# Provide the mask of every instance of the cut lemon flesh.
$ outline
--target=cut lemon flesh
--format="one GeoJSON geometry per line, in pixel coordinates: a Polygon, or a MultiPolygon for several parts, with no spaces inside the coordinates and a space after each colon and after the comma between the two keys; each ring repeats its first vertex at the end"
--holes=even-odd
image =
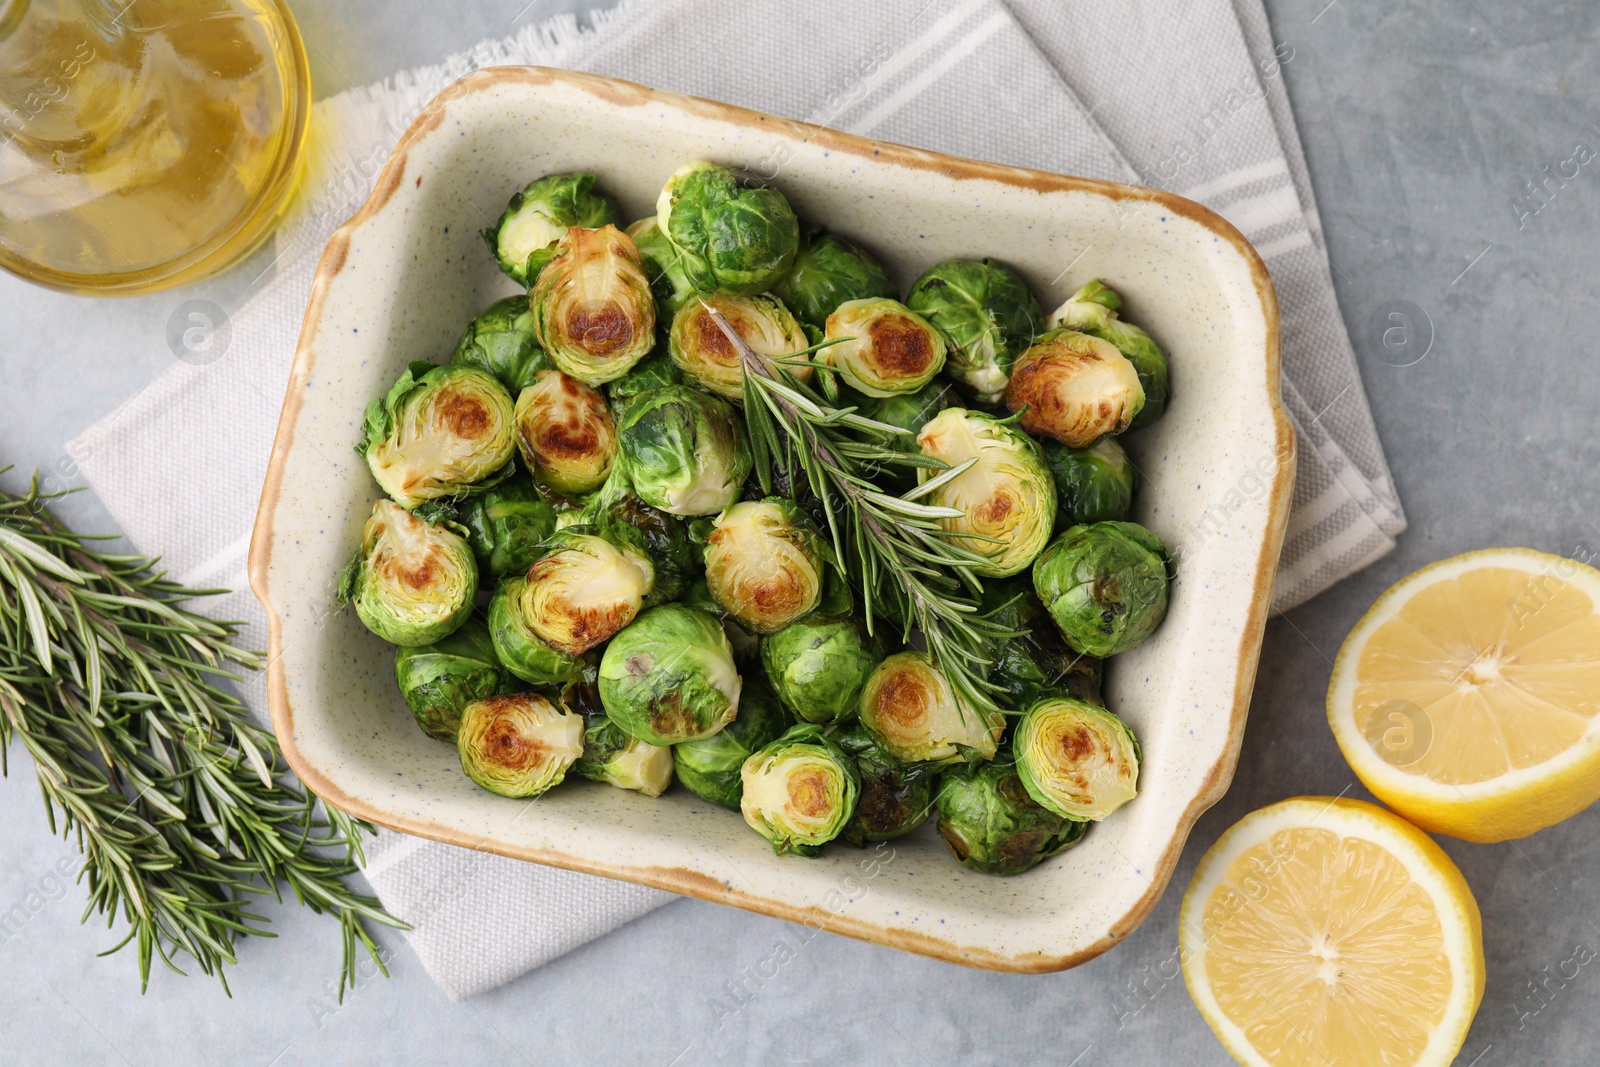
{"type": "Polygon", "coordinates": [[[1525,836],[1578,812],[1600,796],[1600,573],[1571,559],[1520,549],[1491,549],[1455,557],[1419,570],[1387,591],[1351,632],[1338,656],[1328,694],[1327,715],[1342,752],[1362,782],[1385,803],[1421,828],[1477,841],[1495,841],[1525,836]]]}
{"type": "Polygon", "coordinates": [[[1240,1063],[1260,1067],[1360,1064],[1364,1067],[1449,1064],[1459,1050],[1484,991],[1484,963],[1478,907],[1458,869],[1430,838],[1388,811],[1358,800],[1297,797],[1254,812],[1229,829],[1204,856],[1183,899],[1180,920],[1180,959],[1191,997],[1221,1042],[1240,1063]]]}

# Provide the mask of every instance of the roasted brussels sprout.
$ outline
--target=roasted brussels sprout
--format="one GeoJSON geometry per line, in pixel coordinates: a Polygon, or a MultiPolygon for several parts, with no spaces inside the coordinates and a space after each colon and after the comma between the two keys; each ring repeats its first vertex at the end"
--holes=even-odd
{"type": "Polygon", "coordinates": [[[531,311],[525,293],[495,301],[469,324],[457,345],[452,361],[453,365],[474,367],[495,376],[513,397],[533,381],[536,373],[550,367],[550,361],[538,344],[533,332],[531,311]]]}
{"type": "Polygon", "coordinates": [[[680,263],[681,255],[659,228],[654,216],[633,222],[625,231],[634,241],[658,307],[658,321],[670,321],[672,317],[696,291],[680,263]]]}
{"type": "Polygon", "coordinates": [[[556,529],[557,513],[526,476],[517,475],[487,491],[456,503],[451,512],[452,519],[467,531],[466,538],[478,561],[480,572],[495,578],[524,574],[540,553],[540,546],[556,529]]]}
{"type": "Polygon", "coordinates": [[[772,289],[801,323],[812,343],[822,340],[828,316],[845,301],[877,297],[894,297],[898,295],[896,288],[881,264],[863,249],[842,237],[813,228],[806,233],[790,270],[772,289]]]}
{"type": "Polygon", "coordinates": [[[716,517],[706,543],[705,572],[708,588],[716,603],[748,630],[758,634],[773,634],[812,611],[819,603],[824,582],[822,540],[810,520],[796,504],[777,496],[734,504],[716,517]]]}
{"type": "Polygon", "coordinates": [[[737,717],[723,729],[710,737],[676,744],[671,749],[678,780],[693,793],[705,800],[738,811],[742,792],[741,768],[748,756],[780,737],[792,723],[760,674],[746,676],[741,690],[737,717]]]}
{"type": "Polygon", "coordinates": [[[741,683],[728,639],[716,617],[676,602],[648,610],[612,638],[603,655],[599,671],[599,691],[607,715],[628,734],[653,744],[667,745],[709,737],[732,721],[737,713],[741,683]]]}
{"type": "Polygon", "coordinates": [[[793,264],[799,241],[799,224],[785,197],[775,189],[760,186],[730,169],[703,160],[682,165],[668,180],[658,197],[657,224],[681,255],[680,264],[688,281],[701,291],[723,290],[743,294],[761,293],[780,280],[793,264]]]}
{"type": "MultiPolygon", "coordinates": [[[[1022,571],[1038,556],[1052,533],[1057,505],[1054,485],[1036,442],[1015,428],[986,414],[950,407],[923,426],[916,439],[923,454],[953,467],[975,458],[975,465],[943,483],[925,498],[927,503],[959,509],[962,517],[940,519],[943,528],[960,536],[956,543],[990,561],[975,572],[1001,577],[1022,571]]],[[[920,483],[944,476],[944,472],[923,468],[917,472],[920,483]]]]}
{"type": "Polygon", "coordinates": [[[651,797],[659,797],[670,785],[673,775],[673,753],[670,747],[653,745],[629,736],[603,714],[588,717],[583,738],[583,755],[573,764],[572,771],[581,777],[638,792],[651,797]]]}
{"type": "Polygon", "coordinates": [[[850,618],[823,619],[820,611],[761,639],[761,657],[766,673],[783,704],[802,720],[827,725],[854,717],[858,712],[862,687],[885,654],[881,640],[867,633],[861,620],[850,618]]]}
{"type": "Polygon", "coordinates": [[[877,398],[916,392],[928,384],[945,364],[946,354],[943,336],[921,317],[895,300],[881,297],[850,300],[838,306],[826,320],[825,337],[839,342],[821,351],[819,358],[838,371],[844,383],[862,394],[877,398]]]}
{"type": "Polygon", "coordinates": [[[607,390],[614,422],[620,425],[630,402],[644,393],[666,386],[684,384],[685,376],[665,351],[658,349],[639,363],[625,375],[609,384],[607,390]]]}
{"type": "Polygon", "coordinates": [[[607,197],[594,191],[595,175],[586,173],[547,175],[536,180],[512,197],[497,225],[483,233],[502,271],[520,284],[530,287],[543,267],[554,255],[554,247],[571,227],[597,228],[620,222],[617,209],[607,197]]]}
{"type": "Polygon", "coordinates": [[[486,697],[469,703],[463,709],[456,741],[461,765],[470,779],[491,792],[508,797],[536,797],[561,782],[569,768],[583,753],[584,720],[581,716],[561,709],[536,692],[486,697]]]}
{"type": "Polygon", "coordinates": [[[397,684],[420,727],[431,737],[448,741],[455,739],[462,709],[471,701],[495,694],[501,688],[502,672],[486,625],[476,619],[470,619],[453,633],[432,644],[397,648],[394,667],[397,684]]]}
{"type": "Polygon", "coordinates": [[[933,807],[932,791],[939,772],[937,766],[925,763],[908,763],[894,757],[872,733],[858,725],[853,729],[836,735],[834,739],[855,762],[860,778],[860,793],[854,814],[842,833],[842,838],[861,848],[868,843],[893,839],[909,833],[926,821],[933,807]]]}
{"type": "MultiPolygon", "coordinates": [[[[720,292],[703,294],[685,304],[674,316],[668,338],[670,357],[675,364],[704,387],[732,401],[743,402],[743,363],[739,352],[710,314],[711,308],[720,313],[739,336],[756,352],[777,359],[791,357],[808,347],[807,339],[798,323],[779,299],[769,294],[746,296],[720,292]]],[[[799,380],[808,380],[813,372],[809,366],[786,366],[787,370],[799,380]]]]}
{"type": "Polygon", "coordinates": [[[953,770],[941,777],[935,801],[939,813],[938,830],[959,862],[980,873],[1005,876],[1021,873],[1081,840],[1087,829],[1087,821],[1067,819],[1041,805],[1030,796],[1012,761],[996,761],[981,765],[953,770]]]}
{"type": "Polygon", "coordinates": [[[916,433],[936,415],[947,408],[961,406],[960,398],[952,386],[941,380],[934,380],[915,392],[878,398],[865,407],[862,413],[868,418],[907,430],[908,434],[896,439],[894,445],[904,451],[917,452],[916,433]]]}
{"type": "Polygon", "coordinates": [[[905,304],[930,322],[944,335],[948,348],[947,372],[983,403],[996,403],[1005,392],[1013,364],[1045,321],[1041,307],[1019,274],[993,259],[978,261],[948,260],[928,270],[913,285],[905,304]]]}
{"type": "Polygon", "coordinates": [[[439,641],[463,625],[471,615],[478,586],[478,570],[472,551],[464,539],[447,529],[431,525],[388,500],[378,500],[363,528],[361,546],[341,576],[338,592],[339,599],[352,603],[359,619],[371,632],[397,646],[423,646],[439,641]]]}
{"type": "Polygon", "coordinates": [[[1139,477],[1138,472],[1122,447],[1113,437],[1103,437],[1087,449],[1074,449],[1055,441],[1044,441],[1042,448],[1046,463],[1052,474],[1058,497],[1057,528],[1128,518],[1139,477]]]}
{"type": "Polygon", "coordinates": [[[677,517],[648,505],[630,494],[613,503],[604,515],[610,525],[625,524],[638,533],[640,542],[653,567],[654,578],[651,590],[644,598],[643,606],[647,608],[681,598],[703,569],[698,548],[690,539],[686,523],[677,517]]]}
{"type": "Polygon", "coordinates": [[[576,657],[610,638],[634,619],[653,586],[654,569],[635,531],[626,526],[605,528],[579,525],[562,528],[550,538],[544,555],[530,567],[520,593],[520,615],[539,638],[556,649],[576,657]]]}
{"type": "Polygon", "coordinates": [[[772,843],[776,854],[817,855],[821,846],[839,836],[854,813],[860,790],[859,774],[853,760],[815,724],[799,724],[749,757],[741,768],[742,791],[740,809],[747,824],[772,843]]]}
{"type": "Polygon", "coordinates": [[[1021,575],[985,584],[981,607],[987,616],[998,624],[1016,632],[1016,636],[1002,639],[993,646],[994,656],[987,680],[998,689],[998,701],[1005,707],[1025,708],[1044,696],[1068,695],[1096,704],[1104,704],[1100,691],[1102,667],[1100,659],[1069,648],[1033,590],[1031,576],[1021,575]]]}
{"type": "Polygon", "coordinates": [[[501,583],[490,602],[488,621],[491,638],[498,659],[510,673],[534,685],[555,685],[578,679],[584,670],[584,660],[552,647],[534,632],[524,608],[527,579],[511,578],[501,583]]]}
{"type": "Polygon", "coordinates": [[[518,396],[514,411],[517,447],[534,478],[559,493],[574,497],[591,491],[604,482],[616,458],[618,447],[615,427],[605,399],[598,391],[559,371],[544,370],[518,396]]]}
{"type": "Polygon", "coordinates": [[[1139,745],[1131,729],[1109,710],[1073,698],[1045,698],[1028,709],[1017,725],[1011,745],[1017,773],[1033,800],[1066,819],[1101,821],[1136,795],[1140,756],[1139,745]]]}
{"type": "MultiPolygon", "coordinates": [[[[921,453],[916,434],[924,425],[943,409],[965,405],[954,388],[943,380],[937,378],[916,392],[870,400],[863,407],[861,412],[865,417],[909,431],[888,441],[888,446],[898,451],[914,454],[921,453]]],[[[916,484],[916,470],[900,467],[891,467],[877,471],[875,478],[881,486],[900,492],[908,490],[916,484]]]]}
{"type": "Polygon", "coordinates": [[[736,499],[752,464],[738,414],[728,402],[687,386],[668,386],[639,395],[630,403],[617,432],[635,493],[647,504],[674,515],[707,515],[719,513],[736,499]]]}
{"type": "Polygon", "coordinates": [[[514,454],[512,400],[503,386],[489,373],[466,366],[439,366],[419,361],[411,364],[382,401],[373,401],[365,412],[362,441],[358,446],[379,486],[402,507],[411,508],[431,499],[457,496],[484,491],[511,471],[506,466],[514,454]]]}
{"type": "Polygon", "coordinates": [[[1134,366],[1145,395],[1144,405],[1128,427],[1135,430],[1156,421],[1164,411],[1168,398],[1168,362],[1165,353],[1144,330],[1120,319],[1121,296],[1098,280],[1093,280],[1082,287],[1052,314],[1049,325],[1079,331],[1112,343],[1134,366]]]}
{"type": "Polygon", "coordinates": [[[1169,595],[1169,564],[1165,547],[1153,533],[1136,523],[1102,522],[1070,528],[1057,537],[1034,564],[1033,577],[1036,592],[1072,649],[1102,658],[1124,651],[1151,636],[1166,614],[1169,595]]]}
{"type": "Polygon", "coordinates": [[[656,315],[653,295],[632,240],[612,225],[596,229],[572,228],[558,243],[555,256],[540,273],[528,295],[535,333],[557,369],[589,385],[599,385],[620,378],[648,353],[655,342],[656,315]]]}
{"type": "Polygon", "coordinates": [[[923,652],[907,651],[887,657],[874,671],[863,688],[859,711],[862,725],[874,734],[893,757],[909,762],[957,762],[973,754],[985,760],[994,757],[1005,722],[999,712],[985,713],[962,704],[942,673],[923,652]]]}
{"type": "Polygon", "coordinates": [[[1020,424],[1031,433],[1052,438],[1074,448],[1087,448],[1103,436],[1127,431],[1146,400],[1135,367],[1109,342],[1070,330],[1054,330],[1045,334],[1016,361],[1004,401],[1012,413],[1020,412],[1020,424]]]}

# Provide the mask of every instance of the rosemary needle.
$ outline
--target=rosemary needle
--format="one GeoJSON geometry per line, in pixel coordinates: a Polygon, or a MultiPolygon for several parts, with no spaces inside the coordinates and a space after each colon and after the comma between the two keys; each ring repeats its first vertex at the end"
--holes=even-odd
{"type": "Polygon", "coordinates": [[[49,515],[35,480],[24,496],[0,490],[0,774],[13,738],[31,755],[53,832],[77,841],[90,898],[83,919],[97,913],[127,923],[126,936],[107,953],[135,943],[142,990],[156,956],[175,971],[183,954],[228,989],[222,965],[235,963],[234,941],[248,935],[273,936],[249,906],[255,895],[281,897],[284,883],[299,902],[340,922],[343,951],[340,993],[352,982],[362,950],[387,974],[366,922],[405,928],[373,898],[353,891],[343,882],[361,859],[360,835],[372,829],[336,809],[319,807],[314,797],[288,780],[274,734],[257,724],[228,684],[235,668],[261,669],[261,656],[233,645],[237,624],[215,622],[182,606],[189,599],[222,591],[182,589],[141,556],[100,553],[49,515]]]}

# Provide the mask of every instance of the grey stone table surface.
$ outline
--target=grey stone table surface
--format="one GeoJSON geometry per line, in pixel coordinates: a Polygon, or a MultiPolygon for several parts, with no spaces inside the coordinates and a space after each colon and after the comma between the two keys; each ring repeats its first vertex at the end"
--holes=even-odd
{"type": "MultiPolygon", "coordinates": [[[[331,993],[338,943],[328,921],[292,908],[267,907],[279,937],[244,942],[228,999],[211,979],[157,973],[142,997],[131,956],[95,957],[117,939],[100,926],[79,927],[82,894],[57,872],[71,869],[71,847],[49,834],[26,759],[13,751],[10,777],[0,781],[0,912],[24,902],[28,921],[0,935],[0,1064],[132,1064],[751,1063],[1227,1064],[1176,976],[1176,905],[1199,855],[1244,812],[1293,794],[1365,795],[1339,756],[1322,714],[1331,658],[1351,625],[1388,584],[1424,563],[1464,550],[1506,543],[1570,554],[1600,543],[1599,302],[1594,284],[1600,217],[1599,5],[1548,0],[1272,0],[1274,36],[1296,50],[1284,69],[1306,143],[1340,297],[1411,526],[1394,555],[1269,625],[1241,760],[1230,793],[1197,823],[1171,887],[1151,918],[1117,950],[1074,971],[1034,978],[971,971],[696,901],[680,901],[486,996],[454,1004],[435,988],[401,938],[390,938],[392,978],[364,982],[338,1006],[331,993]],[[1413,345],[1384,347],[1385,311],[1398,300],[1415,309],[1413,345]],[[1575,158],[1578,176],[1527,189],[1575,158]]],[[[1600,971],[1561,966],[1600,949],[1600,810],[1511,845],[1442,844],[1462,868],[1482,907],[1489,974],[1485,998],[1460,1062],[1477,1066],[1593,1063],[1600,971]]],[[[169,364],[165,320],[180,301],[200,295],[234,309],[249,295],[250,266],[183,291],[112,302],[61,296],[0,276],[0,462],[55,473],[72,485],[63,443],[126,400],[169,364]]],[[[549,15],[589,7],[580,0],[501,0],[447,6],[410,0],[296,0],[320,95],[373,80],[549,15]]],[[[103,531],[110,522],[89,495],[61,507],[74,524],[103,531]]]]}

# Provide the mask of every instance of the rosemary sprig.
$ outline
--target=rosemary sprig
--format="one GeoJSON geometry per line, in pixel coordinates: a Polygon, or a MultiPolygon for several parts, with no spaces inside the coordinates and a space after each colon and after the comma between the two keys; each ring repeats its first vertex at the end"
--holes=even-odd
{"type": "Polygon", "coordinates": [[[77,841],[90,898],[82,918],[101,913],[111,927],[120,913],[128,932],[107,954],[135,942],[143,990],[155,955],[176,972],[181,953],[228,988],[222,965],[235,963],[234,940],[247,935],[274,936],[248,908],[252,894],[280,895],[285,882],[301,904],[338,917],[344,942],[340,994],[353,979],[361,948],[387,973],[365,921],[403,928],[374,898],[351,891],[343,881],[361,859],[360,834],[371,828],[334,809],[320,810],[314,797],[290,782],[275,739],[226,686],[233,666],[261,669],[261,656],[233,645],[237,624],[215,622],[180,606],[188,598],[222,592],[184,590],[142,557],[101,553],[49,516],[35,480],[24,496],[0,490],[0,773],[6,773],[5,751],[14,737],[33,759],[52,830],[77,841]]]}
{"type": "MultiPolygon", "coordinates": [[[[742,357],[744,409],[757,477],[764,492],[770,492],[774,459],[791,472],[798,468],[824,511],[836,559],[862,592],[869,632],[877,615],[900,619],[922,631],[929,652],[963,702],[983,712],[997,710],[987,672],[996,644],[1016,633],[982,614],[976,599],[981,591],[972,569],[987,560],[948,537],[939,520],[962,516],[960,510],[918,502],[966,470],[973,461],[946,470],[937,460],[895,449],[888,443],[908,431],[860,416],[853,407],[837,408],[787,370],[795,361],[775,362],[751,348],[717,310],[706,306],[711,317],[742,357]],[[885,494],[872,480],[873,471],[893,466],[941,471],[904,495],[885,494]]],[[[820,375],[832,369],[813,363],[820,375]]]]}

